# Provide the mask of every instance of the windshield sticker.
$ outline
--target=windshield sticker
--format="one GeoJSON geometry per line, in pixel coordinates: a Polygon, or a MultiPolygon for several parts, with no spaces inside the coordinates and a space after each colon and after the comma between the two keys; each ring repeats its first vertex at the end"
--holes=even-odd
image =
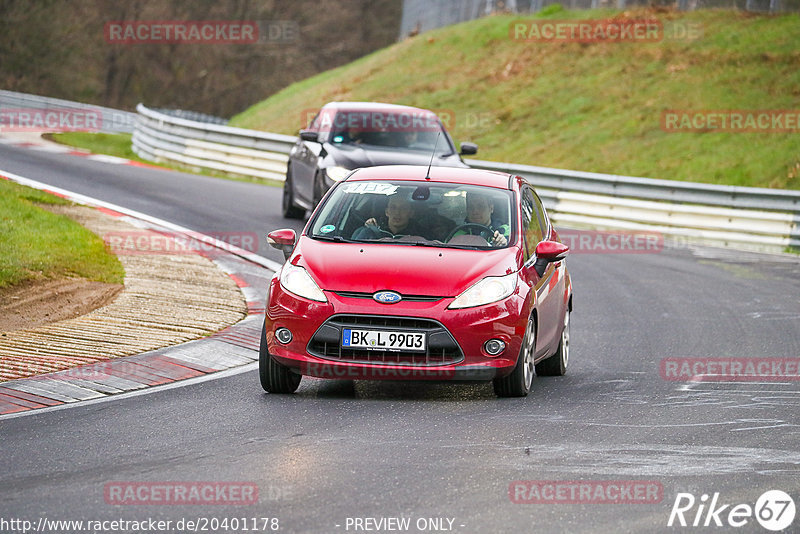
{"type": "Polygon", "coordinates": [[[320,233],[325,234],[329,233],[335,230],[336,226],[328,224],[330,225],[328,225],[322,226],[319,231],[320,233]]]}
{"type": "Polygon", "coordinates": [[[347,183],[343,192],[353,194],[371,194],[384,195],[388,196],[396,193],[398,186],[392,184],[378,183],[347,183]]]}

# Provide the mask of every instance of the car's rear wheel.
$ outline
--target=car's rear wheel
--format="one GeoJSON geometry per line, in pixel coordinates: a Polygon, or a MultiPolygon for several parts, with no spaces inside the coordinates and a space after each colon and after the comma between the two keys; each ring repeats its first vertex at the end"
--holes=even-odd
{"type": "Polygon", "coordinates": [[[293,393],[299,386],[302,376],[293,372],[289,369],[275,361],[269,353],[267,348],[266,335],[266,325],[263,325],[259,353],[259,376],[261,385],[264,390],[270,393],[293,393]]]}
{"type": "Polygon", "coordinates": [[[535,321],[532,316],[528,321],[517,363],[512,373],[507,376],[493,380],[494,391],[498,397],[522,397],[527,396],[531,389],[532,380],[536,373],[534,363],[536,339],[535,321]]]}
{"type": "Polygon", "coordinates": [[[536,365],[536,374],[544,376],[562,376],[566,374],[569,359],[570,327],[570,312],[568,308],[565,312],[564,323],[558,348],[555,354],[542,361],[536,365]]]}
{"type": "Polygon", "coordinates": [[[305,210],[296,206],[294,198],[293,184],[291,167],[288,167],[286,178],[284,184],[282,200],[282,213],[285,218],[296,219],[302,219],[305,214],[305,210]]]}

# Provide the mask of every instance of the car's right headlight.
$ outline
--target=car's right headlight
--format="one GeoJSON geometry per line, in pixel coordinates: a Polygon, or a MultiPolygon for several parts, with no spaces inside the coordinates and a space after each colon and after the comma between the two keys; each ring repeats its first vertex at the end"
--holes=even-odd
{"type": "Polygon", "coordinates": [[[327,302],[327,299],[322,291],[304,268],[286,263],[281,270],[280,280],[281,286],[286,290],[296,295],[312,300],[322,302],[327,302]]]}
{"type": "Polygon", "coordinates": [[[332,166],[325,169],[326,174],[329,178],[335,182],[338,182],[344,179],[352,170],[339,166],[332,166]]]}
{"type": "Polygon", "coordinates": [[[452,303],[448,306],[448,309],[457,309],[473,307],[489,304],[506,298],[512,294],[517,286],[517,273],[513,273],[508,275],[496,277],[486,277],[475,284],[456,297],[452,303]]]}

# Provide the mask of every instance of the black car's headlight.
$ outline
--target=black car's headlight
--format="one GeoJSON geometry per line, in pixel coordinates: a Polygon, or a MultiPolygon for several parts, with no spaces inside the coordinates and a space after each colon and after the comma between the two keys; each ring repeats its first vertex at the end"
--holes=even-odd
{"type": "Polygon", "coordinates": [[[335,182],[338,182],[344,179],[352,170],[339,166],[333,166],[325,168],[325,172],[328,177],[335,182]]]}

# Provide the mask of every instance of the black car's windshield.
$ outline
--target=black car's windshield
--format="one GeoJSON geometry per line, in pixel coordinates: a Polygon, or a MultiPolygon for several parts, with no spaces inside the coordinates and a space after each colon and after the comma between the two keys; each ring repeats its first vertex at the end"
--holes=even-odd
{"type": "Polygon", "coordinates": [[[432,153],[435,147],[437,155],[449,154],[454,152],[452,145],[436,115],[429,112],[392,112],[349,111],[338,112],[329,126],[331,134],[329,138],[332,144],[397,148],[432,153]]]}
{"type": "Polygon", "coordinates": [[[456,248],[489,249],[506,247],[513,239],[513,195],[510,191],[489,187],[455,184],[436,184],[421,182],[370,181],[366,182],[345,182],[336,187],[313,221],[310,237],[331,241],[368,242],[456,248]]]}

